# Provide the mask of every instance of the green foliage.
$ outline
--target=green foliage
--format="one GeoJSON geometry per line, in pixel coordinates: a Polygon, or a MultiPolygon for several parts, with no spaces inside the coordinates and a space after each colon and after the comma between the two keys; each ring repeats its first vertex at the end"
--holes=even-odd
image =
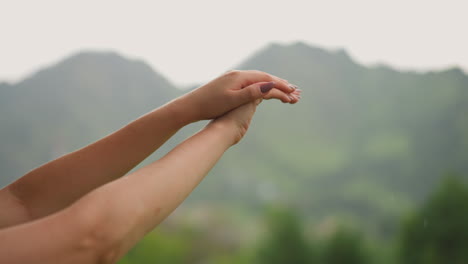
{"type": "Polygon", "coordinates": [[[299,217],[290,211],[283,209],[276,209],[269,213],[267,221],[267,234],[258,252],[258,264],[284,264],[291,263],[300,264],[313,263],[311,251],[303,234],[303,230],[299,217]]]}
{"type": "Polygon", "coordinates": [[[323,264],[365,264],[370,263],[369,257],[360,234],[355,231],[345,228],[341,228],[332,235],[326,243],[323,251],[322,260],[323,264]]]}
{"type": "Polygon", "coordinates": [[[130,251],[119,262],[119,264],[135,264],[152,262],[150,263],[160,263],[183,264],[187,263],[190,257],[192,238],[183,232],[175,232],[167,233],[154,231],[146,236],[130,251]]]}
{"type": "Polygon", "coordinates": [[[238,244],[232,241],[233,237],[225,232],[228,227],[210,222],[204,222],[203,226],[190,225],[180,222],[175,223],[166,223],[147,235],[131,250],[120,260],[119,264],[159,263],[181,264],[214,263],[222,263],[227,264],[236,263],[241,264],[246,263],[251,263],[248,252],[240,252],[238,248],[238,244]]]}
{"type": "Polygon", "coordinates": [[[442,183],[440,187],[418,211],[403,223],[401,238],[400,252],[401,258],[403,264],[443,264],[447,263],[456,264],[465,264],[468,259],[468,186],[459,179],[452,177],[447,177],[442,183]]]}

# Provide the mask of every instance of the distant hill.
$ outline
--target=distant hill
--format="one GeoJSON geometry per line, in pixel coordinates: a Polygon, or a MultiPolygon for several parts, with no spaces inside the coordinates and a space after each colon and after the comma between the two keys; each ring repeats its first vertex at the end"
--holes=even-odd
{"type": "MultiPolygon", "coordinates": [[[[354,182],[358,176],[367,184],[376,181],[390,189],[407,193],[412,197],[420,197],[426,193],[440,176],[448,171],[468,172],[468,129],[468,78],[460,69],[454,68],[439,72],[429,72],[424,74],[413,72],[399,72],[388,67],[377,67],[369,68],[356,64],[344,51],[330,52],[308,46],[302,43],[298,43],[289,46],[271,45],[242,64],[240,68],[254,68],[266,71],[279,76],[285,76],[305,90],[302,103],[292,110],[297,116],[283,121],[285,126],[290,130],[299,126],[301,133],[293,136],[296,142],[302,142],[288,153],[308,153],[306,160],[312,166],[306,171],[311,172],[323,166],[323,170],[336,176],[325,176],[324,181],[331,181],[335,177],[344,177],[339,181],[348,179],[354,182]],[[313,160],[325,156],[327,152],[336,163],[329,171],[327,162],[315,164],[313,160]],[[319,149],[322,145],[324,149],[316,153],[319,157],[314,157],[311,151],[319,149]]],[[[272,106],[268,116],[286,112],[278,106],[272,106]]],[[[272,129],[272,133],[279,137],[278,129],[272,129]]],[[[285,153],[279,151],[273,153],[285,153]]]]}
{"type": "MultiPolygon", "coordinates": [[[[397,71],[387,66],[366,67],[357,63],[343,50],[329,51],[298,42],[290,45],[271,44],[248,58],[237,68],[262,70],[283,77],[304,89],[302,101],[294,106],[269,101],[262,104],[244,141],[229,151],[208,177],[188,200],[193,205],[231,206],[251,213],[271,202],[281,202],[299,208],[314,221],[322,221],[328,217],[333,216],[360,222],[369,229],[385,234],[393,231],[397,216],[426,196],[443,174],[450,171],[468,176],[468,77],[459,69],[455,68],[442,71],[422,73],[397,71]]],[[[166,102],[181,93],[169,81],[155,72],[145,63],[124,58],[114,53],[83,52],[70,57],[55,65],[39,72],[17,84],[0,83],[0,140],[2,146],[0,150],[1,186],[46,161],[87,144],[104,136],[144,113],[166,102]]],[[[196,126],[183,131],[168,145],[167,149],[193,131],[196,126]]]]}
{"type": "Polygon", "coordinates": [[[356,64],[344,50],[329,51],[307,45],[301,42],[290,45],[272,44],[254,54],[237,68],[242,69],[258,69],[280,76],[298,85],[304,90],[301,102],[293,107],[276,103],[266,103],[259,109],[252,127],[243,143],[226,154],[226,158],[214,172],[218,175],[203,183],[207,186],[220,178],[225,182],[216,184],[219,192],[196,192],[206,200],[237,201],[242,205],[257,208],[266,202],[281,202],[297,207],[310,216],[312,221],[334,216],[344,220],[348,216],[368,228],[384,234],[394,232],[396,217],[423,199],[445,173],[456,172],[468,177],[468,77],[458,68],[435,72],[401,72],[386,66],[367,67],[356,64]]]}
{"type": "Polygon", "coordinates": [[[2,170],[1,186],[20,176],[29,170],[51,159],[95,141],[141,115],[173,98],[177,91],[169,81],[155,72],[145,62],[124,58],[114,53],[82,52],[67,58],[53,66],[44,69],[16,84],[0,86],[0,121],[2,125],[0,132],[1,147],[0,154],[0,166],[2,170]]]}
{"type": "Polygon", "coordinates": [[[250,166],[258,168],[250,177],[259,179],[260,167],[269,167],[264,174],[275,175],[262,184],[276,191],[281,200],[291,200],[306,211],[314,214],[327,215],[333,211],[341,213],[346,212],[368,219],[378,218],[383,225],[390,216],[402,212],[415,201],[420,201],[434,186],[443,174],[453,171],[468,176],[468,77],[458,68],[435,72],[420,73],[414,72],[400,72],[385,66],[365,67],[356,63],[343,51],[329,51],[309,46],[301,42],[285,46],[273,44],[260,51],[240,65],[240,69],[258,69],[283,77],[304,89],[302,101],[289,109],[277,104],[268,104],[256,117],[259,130],[250,134],[250,138],[255,147],[241,156],[254,161],[250,166]]]}

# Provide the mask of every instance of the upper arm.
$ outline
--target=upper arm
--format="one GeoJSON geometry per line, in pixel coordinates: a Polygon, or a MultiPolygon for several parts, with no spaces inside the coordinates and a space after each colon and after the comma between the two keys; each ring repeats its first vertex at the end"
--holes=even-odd
{"type": "Polygon", "coordinates": [[[2,212],[0,215],[0,229],[16,225],[27,222],[31,220],[29,215],[27,209],[21,201],[11,192],[9,187],[6,187],[0,190],[0,208],[2,212]]]}
{"type": "Polygon", "coordinates": [[[46,263],[50,264],[57,263],[63,264],[88,263],[101,263],[100,251],[89,235],[92,225],[80,221],[81,219],[77,217],[69,210],[63,210],[60,212],[41,219],[8,228],[0,229],[0,263],[8,263],[12,264],[21,263],[46,263]]]}

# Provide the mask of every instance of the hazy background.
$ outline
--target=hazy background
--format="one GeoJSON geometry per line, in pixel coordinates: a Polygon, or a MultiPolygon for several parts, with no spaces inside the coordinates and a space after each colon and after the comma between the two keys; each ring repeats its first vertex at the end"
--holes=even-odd
{"type": "Polygon", "coordinates": [[[132,57],[141,58],[178,85],[206,81],[223,71],[237,65],[249,54],[271,41],[288,43],[299,40],[329,48],[345,48],[356,60],[365,64],[384,63],[405,69],[435,69],[456,65],[468,68],[467,38],[465,33],[468,20],[466,13],[468,2],[461,0],[414,0],[410,1],[400,0],[389,1],[371,0],[341,1],[337,0],[321,1],[249,1],[245,0],[229,1],[202,0],[198,1],[119,1],[101,0],[64,1],[56,0],[33,1],[21,0],[11,1],[1,0],[0,5],[0,25],[1,39],[0,60],[0,80],[18,80],[42,66],[58,60],[80,49],[112,49],[132,57]]]}
{"type": "MultiPolygon", "coordinates": [[[[38,166],[99,139],[153,109],[229,69],[258,69],[280,76],[304,89],[302,101],[294,106],[270,101],[262,104],[245,139],[227,152],[212,171],[181,207],[123,258],[120,263],[342,263],[425,263],[465,263],[468,257],[468,84],[465,27],[467,20],[463,1],[322,1],[290,1],[283,3],[260,1],[173,1],[165,3],[154,1],[39,1],[0,2],[0,187],[4,186],[38,166]]],[[[154,161],[204,124],[195,124],[184,129],[142,164],[154,161]]]]}

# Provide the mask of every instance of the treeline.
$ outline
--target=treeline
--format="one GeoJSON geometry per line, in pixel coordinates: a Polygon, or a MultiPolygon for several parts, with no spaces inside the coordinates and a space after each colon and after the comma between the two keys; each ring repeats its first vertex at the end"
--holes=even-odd
{"type": "Polygon", "coordinates": [[[151,263],[213,263],[232,264],[237,263],[276,264],[294,263],[299,264],[370,264],[376,263],[393,264],[463,264],[468,262],[468,186],[461,180],[451,175],[443,180],[436,191],[417,209],[402,219],[400,229],[391,243],[373,241],[357,230],[345,225],[335,227],[326,238],[318,238],[306,233],[302,219],[296,212],[287,208],[277,208],[269,210],[266,217],[262,238],[253,247],[245,248],[234,243],[219,243],[212,237],[188,229],[170,233],[158,232],[150,235],[141,243],[121,260],[120,264],[151,263]]]}

